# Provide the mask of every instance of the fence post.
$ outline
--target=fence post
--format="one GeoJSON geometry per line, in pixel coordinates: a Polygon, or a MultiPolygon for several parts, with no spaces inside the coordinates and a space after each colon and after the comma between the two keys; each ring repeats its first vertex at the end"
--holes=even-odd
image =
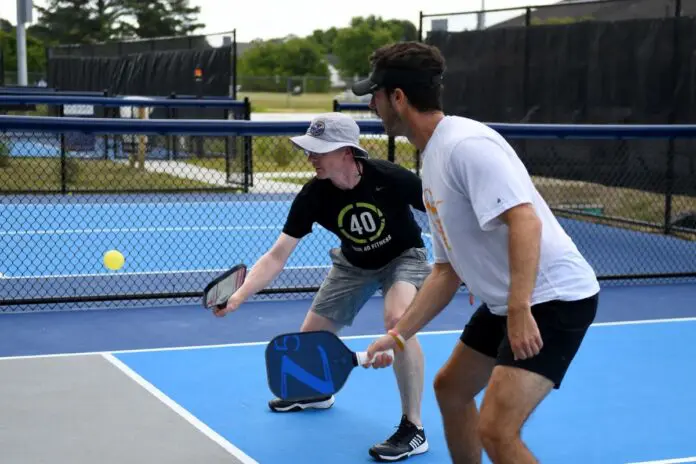
{"type": "MultiPolygon", "coordinates": [[[[679,102],[677,92],[678,86],[680,65],[679,52],[680,45],[679,26],[679,19],[681,16],[681,0],[676,0],[673,21],[673,37],[672,48],[673,46],[671,67],[672,75],[672,99],[667,119],[668,124],[674,124],[676,121],[676,113],[679,102]]],[[[673,137],[668,140],[665,183],[665,202],[663,232],[666,235],[671,233],[671,222],[674,184],[675,154],[675,140],[673,137]]]]}
{"type": "MultiPolygon", "coordinates": [[[[254,185],[253,180],[253,141],[252,136],[243,136],[244,145],[243,149],[245,158],[244,163],[245,166],[244,171],[244,189],[245,193],[248,193],[248,189],[254,185]]],[[[251,120],[251,107],[249,97],[245,97],[244,100],[244,116],[245,120],[251,120]]]]}
{"type": "Polygon", "coordinates": [[[523,114],[526,115],[529,108],[528,86],[529,88],[529,64],[531,49],[530,51],[529,29],[531,25],[531,8],[527,7],[525,11],[525,35],[524,52],[523,75],[523,114]]]}
{"type": "Polygon", "coordinates": [[[388,136],[388,161],[393,162],[395,162],[395,140],[394,136],[388,136]]]}
{"type": "Polygon", "coordinates": [[[418,40],[419,42],[423,42],[423,10],[419,11],[419,16],[418,35],[418,40]]]}
{"type": "Polygon", "coordinates": [[[663,231],[665,235],[670,234],[671,230],[672,202],[673,198],[674,176],[674,146],[675,142],[673,137],[668,140],[667,158],[666,162],[665,191],[665,201],[664,218],[663,231]]]}
{"type": "MultiPolygon", "coordinates": [[[[60,161],[61,193],[63,194],[67,194],[67,177],[66,154],[66,149],[65,132],[61,130],[60,135],[60,149],[61,163],[60,161]]],[[[59,104],[59,117],[64,117],[64,104],[59,104]]]]}

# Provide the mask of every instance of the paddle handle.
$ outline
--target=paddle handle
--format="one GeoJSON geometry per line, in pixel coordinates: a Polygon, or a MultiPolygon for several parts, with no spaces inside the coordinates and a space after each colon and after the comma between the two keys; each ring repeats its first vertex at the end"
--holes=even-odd
{"type": "MultiPolygon", "coordinates": [[[[368,357],[367,352],[355,352],[356,356],[358,364],[358,365],[363,366],[368,363],[367,362],[368,357]]],[[[374,358],[381,354],[388,354],[392,359],[394,358],[394,354],[393,350],[389,349],[391,350],[376,352],[374,358]]]]}

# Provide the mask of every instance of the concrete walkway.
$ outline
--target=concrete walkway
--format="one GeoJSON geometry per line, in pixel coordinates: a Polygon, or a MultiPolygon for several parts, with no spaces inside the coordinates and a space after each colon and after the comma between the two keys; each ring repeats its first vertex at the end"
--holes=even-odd
{"type": "MultiPolygon", "coordinates": [[[[226,181],[226,174],[220,171],[208,168],[200,167],[180,161],[172,161],[153,160],[145,162],[145,169],[151,172],[163,173],[178,177],[204,182],[213,185],[223,186],[229,185],[226,181]]],[[[249,188],[250,193],[295,193],[300,191],[302,185],[290,182],[283,182],[272,179],[283,178],[297,178],[308,179],[312,176],[312,172],[262,172],[253,174],[253,180],[254,186],[249,188]]]]}

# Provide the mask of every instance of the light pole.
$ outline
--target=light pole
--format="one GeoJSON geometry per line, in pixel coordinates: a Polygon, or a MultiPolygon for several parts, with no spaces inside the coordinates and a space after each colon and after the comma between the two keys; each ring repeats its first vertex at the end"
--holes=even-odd
{"type": "Polygon", "coordinates": [[[33,7],[32,0],[17,0],[17,25],[16,29],[17,51],[17,62],[18,84],[22,86],[27,86],[27,62],[26,39],[26,34],[25,23],[32,23],[32,9],[33,7]]]}

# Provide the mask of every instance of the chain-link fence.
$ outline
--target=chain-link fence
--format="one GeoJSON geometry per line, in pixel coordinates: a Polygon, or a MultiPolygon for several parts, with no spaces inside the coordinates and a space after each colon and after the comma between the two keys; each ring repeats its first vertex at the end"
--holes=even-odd
{"type": "MultiPolygon", "coordinates": [[[[0,308],[7,310],[46,308],[35,303],[80,302],[87,305],[97,301],[143,300],[174,301],[199,297],[208,280],[239,262],[253,265],[274,243],[282,229],[293,198],[313,173],[303,153],[293,147],[288,137],[306,132],[306,122],[187,121],[18,117],[0,116],[0,185],[7,186],[0,198],[0,308]],[[254,185],[248,190],[218,190],[228,168],[221,159],[207,156],[152,161],[143,168],[129,164],[128,159],[66,156],[71,162],[62,165],[59,157],[17,156],[16,147],[9,151],[7,142],[22,134],[23,142],[35,147],[77,132],[97,137],[107,134],[147,144],[153,134],[163,137],[190,136],[202,138],[206,153],[216,140],[229,137],[250,141],[254,158],[254,185]],[[54,191],[60,175],[70,178],[73,186],[63,195],[16,195],[16,191],[54,191]],[[125,266],[112,272],[103,265],[103,254],[115,248],[125,255],[125,266]]],[[[696,157],[693,150],[696,127],[601,127],[493,125],[511,140],[532,172],[535,184],[602,279],[696,276],[696,197],[691,180],[696,173],[696,157]],[[665,164],[648,166],[631,164],[646,153],[665,164]],[[597,180],[582,180],[583,166],[604,174],[597,180]]],[[[338,239],[319,226],[303,240],[279,276],[264,293],[288,295],[298,292],[312,292],[320,285],[331,264],[329,249],[338,245],[338,239]]],[[[364,144],[374,158],[389,159],[389,142],[378,119],[359,119],[364,144]]],[[[403,158],[397,149],[393,160],[405,164],[412,162],[413,148],[405,145],[403,158]]],[[[424,213],[413,211],[425,231],[426,248],[433,259],[424,213]]]]}
{"type": "MultiPolygon", "coordinates": [[[[0,134],[0,145],[10,158],[22,163],[21,177],[16,177],[0,185],[0,193],[95,193],[141,191],[189,191],[233,188],[247,191],[250,185],[252,144],[249,137],[224,136],[210,137],[172,133],[124,134],[110,133],[107,128],[100,133],[77,131],[34,134],[20,131],[7,131],[0,134]],[[223,174],[213,183],[192,174],[191,165],[214,164],[222,169],[223,174]],[[183,173],[181,182],[161,182],[142,174],[150,171],[157,173],[183,173]],[[114,178],[106,182],[99,178],[110,175],[114,178]],[[123,169],[134,169],[128,176],[123,169]]],[[[86,118],[101,121],[105,124],[119,119],[164,121],[177,119],[250,120],[250,104],[248,99],[242,101],[208,98],[195,99],[190,96],[172,96],[168,98],[140,97],[90,97],[78,95],[73,96],[63,94],[0,95],[0,107],[26,107],[54,117],[86,118]]]]}

